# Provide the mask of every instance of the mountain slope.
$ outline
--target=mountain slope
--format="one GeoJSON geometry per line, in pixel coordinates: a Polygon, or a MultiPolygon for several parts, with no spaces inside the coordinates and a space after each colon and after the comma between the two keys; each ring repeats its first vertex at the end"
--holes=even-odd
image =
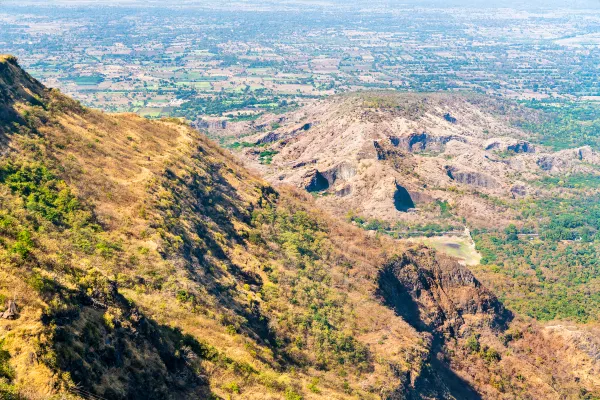
{"type": "Polygon", "coordinates": [[[576,350],[578,357],[590,370],[581,367],[575,376],[555,353],[543,353],[564,343],[564,349],[585,348],[556,334],[547,340],[535,325],[516,319],[461,264],[422,247],[405,248],[386,238],[373,237],[318,210],[309,196],[284,186],[277,191],[251,173],[199,133],[175,121],[148,121],[132,115],[109,115],[86,109],[55,91],[44,88],[19,68],[14,57],[1,57],[0,64],[2,154],[0,158],[0,295],[4,303],[14,299],[18,309],[16,318],[0,319],[0,391],[3,397],[36,399],[62,394],[78,398],[135,399],[234,398],[254,399],[379,398],[563,398],[593,391],[597,380],[591,372],[598,362],[587,351],[576,350]]]}
{"type": "Polygon", "coordinates": [[[595,166],[600,165],[600,157],[588,147],[555,152],[527,141],[532,135],[514,125],[516,119],[531,121],[542,117],[532,110],[526,111],[516,105],[474,94],[435,93],[427,94],[383,92],[365,92],[337,96],[318,101],[282,116],[266,116],[243,129],[238,126],[247,122],[229,124],[227,130],[212,132],[217,136],[246,133],[237,143],[243,148],[242,155],[271,182],[284,182],[303,188],[320,196],[318,203],[342,215],[349,210],[368,218],[425,223],[437,216],[435,203],[447,201],[459,217],[467,217],[472,225],[487,227],[506,224],[516,215],[494,205],[488,198],[510,199],[534,196],[541,190],[530,183],[546,176],[569,173],[597,173],[595,166]],[[407,214],[408,210],[414,208],[419,212],[407,214]]]}

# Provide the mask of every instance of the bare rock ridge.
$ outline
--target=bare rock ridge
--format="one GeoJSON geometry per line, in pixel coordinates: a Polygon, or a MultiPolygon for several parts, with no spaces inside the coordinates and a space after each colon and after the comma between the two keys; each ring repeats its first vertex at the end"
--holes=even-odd
{"type": "Polygon", "coordinates": [[[461,171],[456,167],[450,166],[446,166],[445,168],[448,176],[450,179],[459,183],[471,186],[474,186],[486,188],[494,188],[498,186],[498,183],[492,177],[482,173],[475,171],[461,171]]]}
{"type": "Polygon", "coordinates": [[[307,172],[305,176],[305,180],[304,187],[308,192],[316,192],[323,191],[328,189],[330,185],[329,181],[322,173],[315,169],[307,172]]]}

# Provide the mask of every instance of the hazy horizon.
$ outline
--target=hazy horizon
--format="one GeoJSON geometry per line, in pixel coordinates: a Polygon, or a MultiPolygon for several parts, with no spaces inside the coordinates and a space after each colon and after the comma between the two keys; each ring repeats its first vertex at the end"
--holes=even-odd
{"type": "Polygon", "coordinates": [[[268,7],[276,9],[290,9],[303,10],[326,9],[334,7],[339,10],[354,10],[364,8],[400,8],[423,7],[446,8],[462,7],[473,8],[512,8],[528,10],[539,9],[600,9],[600,0],[529,0],[525,1],[511,0],[492,0],[488,1],[476,0],[377,0],[370,1],[366,0],[358,0],[350,4],[343,0],[290,0],[282,1],[270,0],[250,1],[238,0],[217,2],[210,0],[187,0],[183,1],[139,0],[50,0],[28,0],[24,1],[14,0],[0,0],[0,4],[15,6],[38,5],[42,7],[63,6],[118,6],[171,7],[191,7],[214,8],[225,10],[229,8],[232,12],[241,9],[268,7]]]}

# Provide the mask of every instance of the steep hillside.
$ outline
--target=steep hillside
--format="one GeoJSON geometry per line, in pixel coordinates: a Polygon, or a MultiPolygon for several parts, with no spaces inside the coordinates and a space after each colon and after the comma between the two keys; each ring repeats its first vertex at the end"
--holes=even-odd
{"type": "Polygon", "coordinates": [[[12,57],[1,57],[0,66],[2,152],[0,162],[0,298],[10,312],[0,318],[0,397],[18,399],[64,398],[147,399],[221,398],[266,399],[540,398],[550,399],[591,397],[598,384],[598,360],[583,339],[576,340],[558,328],[544,335],[538,326],[515,317],[459,263],[422,247],[403,248],[389,238],[368,235],[358,228],[339,221],[318,210],[310,196],[285,186],[276,190],[253,175],[199,133],[175,121],[148,121],[133,115],[108,115],[84,108],[54,90],[45,89],[20,69],[12,57]]]}

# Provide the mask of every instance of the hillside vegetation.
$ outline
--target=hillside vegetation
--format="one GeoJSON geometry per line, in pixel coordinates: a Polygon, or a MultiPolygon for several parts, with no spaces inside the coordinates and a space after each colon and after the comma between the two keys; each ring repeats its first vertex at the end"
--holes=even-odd
{"type": "Polygon", "coordinates": [[[549,398],[593,398],[598,382],[598,363],[579,341],[571,341],[559,326],[551,333],[512,315],[470,272],[453,260],[422,247],[404,248],[389,239],[369,235],[318,210],[311,197],[289,188],[275,189],[243,168],[201,134],[174,120],[150,121],[131,115],[108,115],[85,108],[54,90],[46,89],[21,69],[12,56],[0,57],[0,264],[0,301],[15,301],[19,310],[15,319],[0,319],[0,397],[8,399],[85,398],[126,399],[276,399],[549,398]]]}

